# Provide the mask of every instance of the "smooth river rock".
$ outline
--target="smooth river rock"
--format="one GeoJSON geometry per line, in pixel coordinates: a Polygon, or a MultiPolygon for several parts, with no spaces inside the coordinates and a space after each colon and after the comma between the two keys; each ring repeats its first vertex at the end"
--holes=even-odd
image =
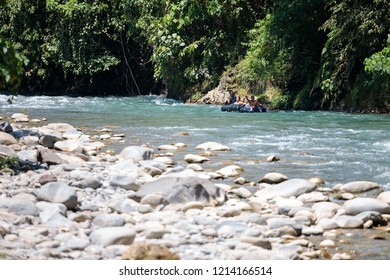
{"type": "Polygon", "coordinates": [[[73,209],[77,206],[78,200],[77,194],[74,188],[69,187],[66,183],[62,182],[50,182],[45,185],[39,190],[37,192],[37,199],[41,201],[46,201],[56,203],[61,203],[65,205],[69,209],[73,209]]]}
{"type": "Polygon", "coordinates": [[[136,231],[130,227],[124,226],[122,227],[108,227],[99,229],[92,232],[90,238],[92,243],[97,245],[101,245],[105,247],[112,245],[131,245],[134,240],[136,235],[136,231]]]}
{"type": "Polygon", "coordinates": [[[230,150],[230,148],[221,144],[220,144],[216,142],[206,142],[197,146],[196,149],[199,149],[209,151],[226,151],[230,150]]]}
{"type": "Polygon", "coordinates": [[[340,191],[342,192],[355,193],[359,193],[367,191],[378,188],[380,188],[380,185],[377,183],[372,182],[368,181],[354,181],[340,186],[340,191]]]}
{"type": "Polygon", "coordinates": [[[315,186],[308,181],[304,179],[290,179],[283,182],[261,190],[255,193],[256,196],[266,200],[275,198],[279,196],[285,198],[289,198],[293,196],[297,197],[302,194],[310,192],[314,190],[315,186]]]}
{"type": "Polygon", "coordinates": [[[153,149],[147,148],[148,147],[136,146],[129,146],[125,148],[119,153],[120,156],[126,160],[132,159],[136,162],[138,162],[144,160],[148,160],[152,159],[154,153],[153,149]]]}
{"type": "Polygon", "coordinates": [[[376,211],[382,214],[390,214],[390,205],[380,200],[372,198],[367,198],[359,197],[354,199],[346,201],[343,206],[345,210],[347,215],[356,215],[363,212],[368,211],[376,211]]]}

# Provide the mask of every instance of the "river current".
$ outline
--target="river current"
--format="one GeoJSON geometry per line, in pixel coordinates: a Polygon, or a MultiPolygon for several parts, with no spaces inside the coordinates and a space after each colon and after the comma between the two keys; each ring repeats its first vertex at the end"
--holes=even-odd
{"type": "Polygon", "coordinates": [[[1,114],[8,115],[17,112],[25,113],[34,118],[47,118],[48,122],[66,122],[78,127],[87,127],[91,129],[100,129],[108,127],[116,133],[122,133],[126,135],[124,143],[115,144],[112,148],[119,152],[124,146],[148,144],[157,151],[159,145],[182,142],[189,145],[174,156],[178,161],[187,153],[193,153],[197,145],[209,141],[215,141],[231,148],[230,152],[219,152],[219,160],[208,163],[205,169],[215,170],[221,166],[221,160],[242,166],[244,170],[241,175],[251,181],[256,181],[269,172],[280,172],[291,178],[303,178],[322,177],[330,187],[340,183],[362,180],[374,181],[381,184],[385,190],[390,190],[390,117],[385,115],[371,115],[316,111],[312,112],[300,111],[269,111],[265,113],[248,113],[222,112],[219,106],[205,105],[191,105],[156,96],[136,97],[114,97],[16,96],[11,104],[7,102],[8,96],[0,95],[1,114]],[[281,161],[270,163],[265,160],[270,155],[276,155],[281,161]],[[188,136],[177,136],[182,132],[189,132],[188,136]]]}

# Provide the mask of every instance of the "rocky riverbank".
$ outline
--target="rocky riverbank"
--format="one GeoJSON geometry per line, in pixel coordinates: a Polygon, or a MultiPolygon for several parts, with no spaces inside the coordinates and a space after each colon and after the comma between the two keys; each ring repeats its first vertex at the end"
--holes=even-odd
{"type": "MultiPolygon", "coordinates": [[[[44,119],[31,119],[22,113],[11,116],[2,116],[0,122],[0,158],[5,159],[18,159],[17,169],[2,165],[0,177],[0,259],[241,259],[360,259],[366,250],[358,246],[376,247],[375,254],[385,251],[382,258],[390,257],[390,249],[380,244],[390,236],[390,193],[374,182],[355,181],[326,188],[321,178],[304,179],[288,177],[279,173],[259,174],[258,182],[250,182],[243,176],[245,172],[240,166],[230,162],[224,168],[210,171],[207,165],[211,158],[215,162],[221,153],[229,153],[230,149],[222,143],[208,142],[192,147],[185,145],[185,137],[192,137],[187,132],[182,133],[184,141],[179,143],[163,143],[158,147],[130,144],[117,154],[110,147],[110,143],[119,141],[127,143],[124,135],[107,129],[89,131],[63,123],[53,123],[44,119]]],[[[279,159],[271,156],[269,162],[279,159]]]]}

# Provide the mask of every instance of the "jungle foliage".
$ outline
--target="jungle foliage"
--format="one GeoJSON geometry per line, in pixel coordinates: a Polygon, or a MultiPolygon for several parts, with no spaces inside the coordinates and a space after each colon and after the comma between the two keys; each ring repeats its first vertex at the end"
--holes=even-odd
{"type": "Polygon", "coordinates": [[[346,109],[390,111],[390,3],[386,0],[294,0],[288,1],[276,0],[100,0],[3,0],[0,15],[0,89],[12,86],[24,91],[74,92],[85,95],[112,94],[144,94],[165,92],[170,97],[184,100],[191,96],[201,96],[217,86],[228,76],[234,83],[233,89],[260,97],[274,107],[285,109],[346,109]]]}

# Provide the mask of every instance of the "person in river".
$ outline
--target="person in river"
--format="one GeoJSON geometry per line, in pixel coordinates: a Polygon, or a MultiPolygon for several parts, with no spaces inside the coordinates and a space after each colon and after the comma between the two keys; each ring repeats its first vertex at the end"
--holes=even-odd
{"type": "Polygon", "coordinates": [[[237,98],[235,94],[231,91],[229,93],[229,97],[227,101],[226,100],[225,105],[235,104],[234,103],[236,102],[237,98]]]}
{"type": "Polygon", "coordinates": [[[249,99],[247,95],[245,98],[248,102],[251,111],[258,111],[258,110],[260,106],[259,102],[257,101],[253,95],[252,95],[250,99],[249,99]]]}

